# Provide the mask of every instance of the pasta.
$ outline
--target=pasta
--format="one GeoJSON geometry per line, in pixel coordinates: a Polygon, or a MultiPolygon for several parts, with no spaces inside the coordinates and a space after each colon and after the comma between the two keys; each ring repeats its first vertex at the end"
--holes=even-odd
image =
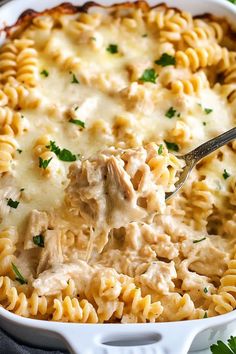
{"type": "Polygon", "coordinates": [[[184,187],[171,200],[164,199],[167,193],[175,190],[175,185],[185,164],[181,156],[204,142],[235,126],[236,94],[236,57],[235,32],[224,18],[207,15],[198,17],[162,4],[152,8],[144,1],[113,6],[97,11],[91,3],[83,13],[71,5],[61,6],[43,13],[30,13],[8,31],[8,36],[0,48],[0,306],[20,316],[43,320],[85,323],[139,323],[199,319],[223,314],[236,308],[236,263],[235,259],[236,205],[236,141],[232,142],[202,160],[193,170],[184,187]]]}

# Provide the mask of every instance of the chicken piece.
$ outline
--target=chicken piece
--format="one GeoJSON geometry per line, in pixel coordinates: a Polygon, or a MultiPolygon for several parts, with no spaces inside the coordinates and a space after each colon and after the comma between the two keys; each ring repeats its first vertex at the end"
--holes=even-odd
{"type": "Polygon", "coordinates": [[[157,213],[162,213],[165,209],[165,192],[172,189],[176,180],[176,171],[181,168],[181,164],[174,155],[169,154],[167,150],[163,147],[162,155],[158,154],[158,146],[152,142],[145,147],[124,150],[120,149],[110,148],[102,152],[96,156],[86,160],[77,162],[71,165],[69,175],[70,182],[66,190],[66,201],[69,207],[70,212],[76,215],[81,215],[87,224],[93,226],[96,232],[104,241],[99,244],[100,252],[105,245],[108,233],[112,229],[126,226],[131,222],[145,220],[157,213]]]}
{"type": "Polygon", "coordinates": [[[46,212],[42,212],[35,209],[36,210],[32,210],[29,216],[29,220],[28,221],[26,230],[25,235],[24,248],[25,250],[30,249],[37,247],[38,247],[33,241],[33,237],[40,235],[42,235],[48,228],[48,222],[49,224],[48,216],[46,212]]]}
{"type": "Polygon", "coordinates": [[[91,267],[85,262],[80,260],[75,263],[71,263],[65,264],[55,265],[50,269],[46,270],[40,274],[38,278],[33,281],[32,285],[37,291],[38,295],[54,295],[59,293],[68,286],[68,279],[73,279],[78,293],[82,293],[91,279],[96,267],[91,267]]]}
{"type": "Polygon", "coordinates": [[[59,231],[57,230],[47,230],[44,234],[44,247],[41,252],[40,259],[37,269],[37,274],[39,274],[45,270],[53,266],[53,265],[63,263],[63,257],[61,243],[61,235],[59,231]]]}

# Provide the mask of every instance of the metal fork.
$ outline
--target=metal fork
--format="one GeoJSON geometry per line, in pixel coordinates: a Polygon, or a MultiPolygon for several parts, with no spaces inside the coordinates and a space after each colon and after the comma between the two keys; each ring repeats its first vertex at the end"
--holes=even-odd
{"type": "Polygon", "coordinates": [[[167,200],[174,196],[180,189],[184,184],[189,176],[194,166],[203,158],[207,156],[213,152],[236,138],[236,128],[233,128],[228,131],[204,143],[192,151],[184,155],[180,155],[176,157],[184,160],[186,165],[183,170],[178,177],[180,177],[175,185],[176,189],[172,192],[166,193],[166,200],[167,200]]]}

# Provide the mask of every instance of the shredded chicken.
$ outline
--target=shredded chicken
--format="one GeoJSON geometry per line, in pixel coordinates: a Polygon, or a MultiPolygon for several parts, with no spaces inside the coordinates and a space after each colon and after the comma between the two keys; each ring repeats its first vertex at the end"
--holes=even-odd
{"type": "Polygon", "coordinates": [[[35,209],[36,210],[32,210],[29,216],[29,217],[25,234],[24,249],[31,249],[37,247],[38,247],[33,241],[33,237],[40,235],[42,235],[48,228],[48,222],[49,224],[48,216],[46,212],[42,212],[35,209]]]}

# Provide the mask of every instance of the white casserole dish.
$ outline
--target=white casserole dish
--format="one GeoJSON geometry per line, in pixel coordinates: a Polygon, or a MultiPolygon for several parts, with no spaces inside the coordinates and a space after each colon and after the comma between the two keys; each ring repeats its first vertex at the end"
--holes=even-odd
{"type": "MultiPolygon", "coordinates": [[[[232,321],[236,320],[236,311],[221,316],[199,320],[166,323],[146,324],[68,324],[28,319],[20,317],[0,308],[1,327],[15,337],[30,344],[47,347],[62,349],[69,348],[70,352],[83,354],[88,353],[108,353],[133,353],[186,354],[190,348],[193,350],[199,350],[208,347],[214,342],[219,339],[224,339],[226,334],[232,326],[232,321]]],[[[226,16],[231,22],[236,20],[236,6],[224,0],[165,0],[168,5],[189,11],[194,15],[208,12],[221,16],[226,16]]],[[[33,0],[14,0],[6,1],[0,8],[0,29],[15,23],[22,12],[28,9],[40,11],[59,5],[63,0],[49,0],[45,1],[33,0]]],[[[108,5],[112,4],[114,0],[100,0],[99,2],[104,5],[108,5]]],[[[82,5],[84,0],[71,0],[70,2],[75,5],[82,5]]],[[[149,5],[156,5],[158,0],[149,0],[149,5]]],[[[115,0],[116,3],[124,2],[124,0],[115,0]]]]}

